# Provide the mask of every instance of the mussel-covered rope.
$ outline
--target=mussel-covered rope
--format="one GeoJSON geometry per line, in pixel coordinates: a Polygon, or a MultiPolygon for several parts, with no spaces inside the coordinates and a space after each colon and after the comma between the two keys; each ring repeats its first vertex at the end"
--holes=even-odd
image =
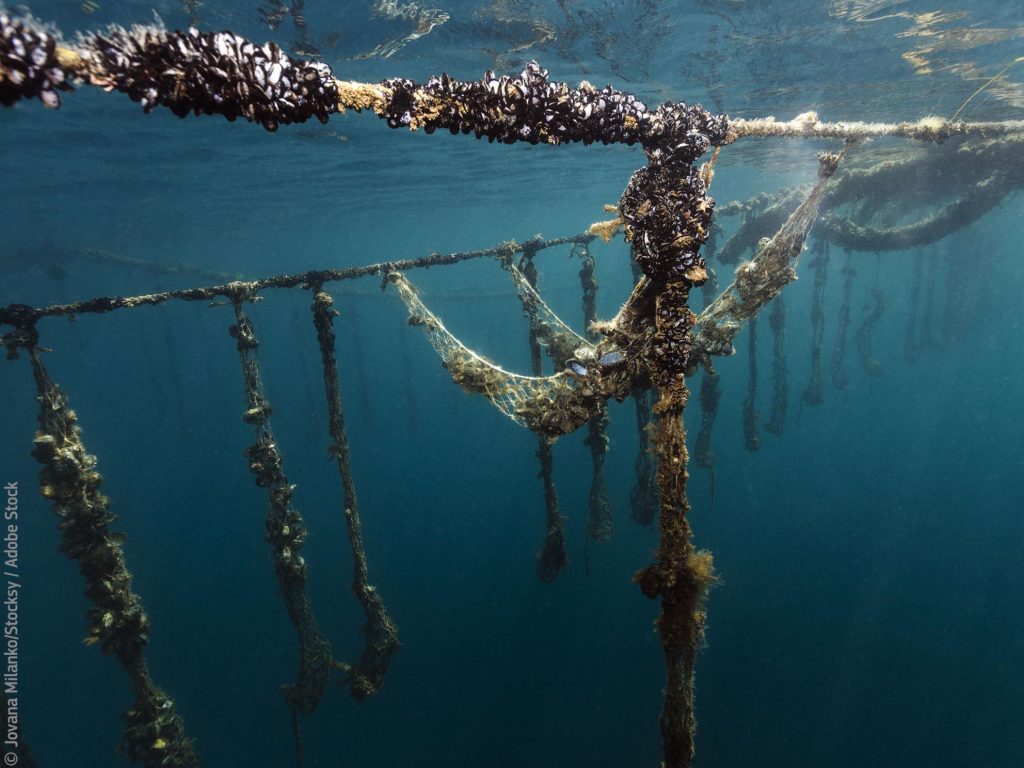
{"type": "MultiPolygon", "coordinates": [[[[560,513],[558,496],[553,474],[553,444],[543,436],[537,435],[537,455],[540,467],[539,475],[542,481],[545,505],[545,525],[544,542],[536,557],[536,569],[539,578],[546,583],[553,582],[568,562],[565,540],[564,527],[565,518],[560,513]]],[[[541,340],[546,334],[539,316],[539,306],[536,301],[525,300],[524,294],[520,292],[523,309],[529,321],[529,334],[528,338],[531,360],[531,369],[534,376],[543,376],[543,364],[541,340]]],[[[536,251],[529,247],[522,255],[518,268],[526,283],[535,294],[538,288],[539,274],[533,257],[536,251]]]]}
{"type": "Polygon", "coordinates": [[[858,353],[863,369],[868,376],[874,378],[881,377],[883,370],[881,362],[874,356],[873,347],[873,332],[876,325],[886,311],[886,302],[884,294],[878,285],[869,287],[871,298],[870,308],[857,330],[855,337],[858,353]]]}
{"type": "MultiPolygon", "coordinates": [[[[69,407],[67,396],[51,378],[42,361],[34,328],[25,326],[20,337],[29,353],[39,400],[39,425],[32,454],[43,467],[39,475],[41,495],[52,501],[62,529],[61,552],[78,563],[92,607],[88,610],[89,630],[84,642],[99,645],[104,654],[115,655],[129,676],[136,701],[123,716],[126,728],[119,748],[129,760],[150,767],[189,768],[200,764],[192,742],[185,734],[184,723],[169,696],[154,683],[147,665],[144,651],[149,639],[150,625],[139,596],[132,591],[132,577],[127,567],[120,536],[109,529],[116,518],[109,511],[110,501],[101,491],[102,478],[96,470],[97,458],[86,451],[76,413],[69,407]]],[[[17,355],[13,344],[7,348],[9,358],[17,355]]],[[[13,341],[9,333],[5,341],[13,341]]]]}
{"type": "Polygon", "coordinates": [[[825,316],[824,312],[825,292],[829,259],[829,244],[823,240],[815,240],[814,257],[810,264],[814,277],[810,317],[811,323],[811,373],[809,381],[801,396],[801,405],[820,405],[823,401],[824,376],[821,365],[821,357],[824,334],[825,316]]]}
{"type": "Polygon", "coordinates": [[[848,336],[848,331],[851,320],[851,307],[853,284],[856,273],[852,265],[852,255],[847,251],[842,273],[843,279],[841,300],[837,324],[836,337],[830,363],[831,378],[834,387],[841,390],[848,386],[849,379],[845,366],[846,348],[848,336]]]}
{"type": "Polygon", "coordinates": [[[230,329],[231,336],[235,338],[243,375],[246,404],[243,420],[254,427],[256,441],[246,452],[250,469],[258,486],[265,489],[267,494],[266,537],[271,546],[275,572],[283,600],[299,641],[299,667],[295,683],[282,687],[286,702],[301,714],[308,715],[314,711],[323,695],[329,676],[336,667],[329,642],[318,626],[306,589],[308,567],[300,551],[307,537],[307,530],[300,514],[290,502],[296,486],[290,484],[283,468],[283,460],[270,426],[271,406],[263,391],[257,353],[259,342],[252,322],[242,307],[242,302],[252,297],[239,293],[233,299],[236,322],[230,329]]]}
{"type": "Polygon", "coordinates": [[[758,429],[757,417],[758,369],[758,322],[756,316],[750,319],[748,326],[748,378],[746,395],[742,405],[742,420],[745,449],[751,452],[757,452],[761,446],[761,440],[758,429]]]}
{"type": "Polygon", "coordinates": [[[328,430],[332,442],[327,452],[336,460],[343,488],[344,514],[353,561],[352,593],[361,604],[366,618],[364,651],[359,661],[353,665],[338,664],[347,672],[347,683],[355,698],[365,698],[379,691],[393,653],[400,648],[397,629],[389,614],[377,589],[369,583],[368,563],[363,542],[360,510],[351,468],[350,451],[341,403],[340,381],[335,354],[335,337],[332,320],[339,314],[333,308],[333,298],[318,285],[313,285],[314,301],[311,308],[321,354],[328,414],[328,430]]]}
{"type": "Polygon", "coordinates": [[[719,381],[719,375],[711,365],[705,369],[700,388],[701,424],[695,447],[695,463],[699,467],[711,470],[713,476],[714,464],[714,457],[711,441],[712,430],[718,411],[721,393],[719,381]]]}
{"type": "Polygon", "coordinates": [[[783,434],[788,410],[789,394],[789,375],[786,354],[786,305],[782,293],[774,299],[769,317],[769,323],[772,333],[772,397],[770,415],[764,426],[767,431],[778,436],[783,434]]]}
{"type": "MultiPolygon", "coordinates": [[[[670,103],[650,110],[633,96],[608,86],[598,89],[585,82],[572,90],[563,83],[548,83],[546,71],[531,61],[519,77],[498,77],[489,72],[480,81],[460,81],[443,74],[420,84],[398,77],[375,84],[337,80],[327,63],[290,58],[274,42],[260,45],[230,32],[170,31],[158,26],[111,27],[103,32],[80,34],[74,45],[62,40],[59,33],[29,17],[17,17],[0,10],[0,105],[37,97],[48,107],[57,109],[73,78],[109,90],[119,90],[142,104],[145,112],[162,105],[180,117],[190,114],[219,114],[232,121],[241,117],[274,132],[280,124],[301,123],[314,117],[323,122],[344,109],[373,110],[392,127],[470,133],[504,142],[557,143],[573,142],[642,143],[646,149],[670,149],[686,139],[687,131],[675,117],[686,110],[670,103]]],[[[896,136],[939,143],[957,135],[999,136],[1024,132],[1024,120],[970,123],[933,117],[904,123],[824,122],[812,111],[784,123],[772,117],[732,120],[728,141],[750,136],[861,139],[878,136],[896,136]]]]}
{"type": "MultiPolygon", "coordinates": [[[[631,518],[640,525],[651,526],[656,514],[658,505],[658,490],[654,466],[654,458],[650,449],[650,435],[654,419],[651,409],[651,397],[649,380],[639,379],[633,385],[631,393],[634,403],[638,439],[637,454],[634,464],[635,481],[630,493],[631,518]]],[[[634,259],[632,266],[635,287],[644,276],[634,259]]]]}
{"type": "MultiPolygon", "coordinates": [[[[602,403],[587,425],[588,433],[584,441],[591,454],[593,473],[589,496],[589,515],[587,525],[587,536],[597,541],[608,541],[615,530],[611,504],[605,478],[605,463],[609,445],[607,430],[609,419],[606,405],[602,403]]],[[[597,321],[596,303],[598,287],[596,272],[596,261],[587,244],[581,244],[573,247],[573,253],[581,259],[579,274],[582,294],[583,324],[588,339],[596,344],[600,338],[591,326],[597,321]]]]}

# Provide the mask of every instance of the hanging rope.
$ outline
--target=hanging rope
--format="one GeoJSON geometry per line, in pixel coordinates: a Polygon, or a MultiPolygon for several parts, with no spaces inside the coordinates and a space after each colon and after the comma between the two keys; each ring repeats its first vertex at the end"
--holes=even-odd
{"type": "Polygon", "coordinates": [[[784,429],[788,407],[788,369],[785,356],[786,322],[785,304],[781,295],[775,298],[769,318],[769,322],[773,336],[772,359],[772,379],[773,387],[770,417],[764,426],[766,430],[776,435],[781,435],[784,429]]]}
{"type": "Polygon", "coordinates": [[[821,356],[825,321],[824,310],[825,292],[829,259],[828,243],[816,240],[815,257],[809,265],[814,274],[811,309],[811,373],[809,382],[802,394],[801,405],[819,405],[824,401],[823,394],[824,378],[821,366],[821,356]]]}
{"type": "Polygon", "coordinates": [[[16,357],[18,347],[28,349],[40,406],[33,456],[43,467],[40,473],[40,494],[53,502],[62,533],[60,550],[77,563],[86,585],[85,595],[93,605],[88,611],[89,628],[85,643],[98,644],[104,654],[115,656],[129,676],[135,699],[132,707],[123,714],[125,729],[119,749],[130,760],[151,768],[166,766],[189,768],[200,764],[190,739],[186,738],[183,720],[176,712],[173,700],[152,681],[143,651],[149,640],[150,625],[139,597],[133,591],[120,537],[109,529],[115,518],[109,511],[110,500],[100,492],[102,479],[96,470],[97,458],[88,453],[82,441],[77,415],[69,407],[67,397],[51,378],[42,362],[34,326],[23,326],[3,337],[9,358],[16,357]]]}
{"type": "Polygon", "coordinates": [[[873,329],[886,310],[886,304],[884,295],[879,287],[873,285],[870,289],[872,303],[871,308],[858,328],[856,334],[856,343],[858,352],[864,371],[869,377],[876,378],[882,375],[882,365],[875,357],[873,353],[873,329]]]}
{"type": "Polygon", "coordinates": [[[916,360],[918,351],[917,330],[921,289],[923,280],[923,266],[924,260],[922,251],[918,250],[914,255],[911,291],[910,308],[904,340],[904,360],[912,365],[916,360]]]}
{"type": "Polygon", "coordinates": [[[267,494],[266,535],[272,550],[275,572],[288,614],[299,639],[299,667],[295,683],[282,687],[286,702],[299,713],[307,715],[314,711],[323,695],[327,680],[335,666],[329,642],[318,627],[306,590],[308,567],[300,551],[308,535],[302,517],[290,502],[294,491],[283,470],[283,460],[270,426],[271,405],[264,394],[256,351],[259,345],[252,322],[242,308],[242,302],[252,298],[240,293],[233,300],[236,322],[230,329],[231,336],[235,338],[243,374],[246,408],[242,419],[254,427],[256,442],[246,451],[250,469],[258,486],[265,489],[267,494]]]}
{"type": "MultiPolygon", "coordinates": [[[[544,436],[538,436],[536,455],[540,464],[540,476],[543,483],[545,506],[545,535],[541,551],[537,554],[536,565],[538,576],[545,583],[552,583],[568,562],[563,524],[566,519],[560,514],[558,498],[553,476],[553,446],[544,436]]],[[[528,249],[523,252],[518,271],[524,278],[530,292],[519,291],[520,299],[529,322],[529,344],[531,356],[531,367],[534,376],[542,376],[543,370],[541,338],[557,338],[545,330],[552,326],[542,322],[539,316],[540,303],[534,299],[538,286],[539,274],[533,258],[535,251],[528,249]]]]}
{"type": "Polygon", "coordinates": [[[849,327],[851,320],[851,305],[853,281],[856,273],[852,266],[852,255],[847,251],[844,266],[842,270],[843,279],[842,296],[837,325],[836,339],[831,359],[831,373],[833,385],[838,389],[845,389],[848,384],[848,376],[845,369],[845,352],[849,327]]]}
{"type": "MultiPolygon", "coordinates": [[[[635,482],[630,493],[631,518],[641,525],[650,526],[654,519],[658,506],[658,489],[652,452],[650,448],[650,433],[654,426],[654,417],[651,411],[650,388],[649,381],[636,380],[631,390],[636,418],[638,441],[637,455],[634,464],[635,482]]],[[[643,277],[643,273],[634,260],[632,264],[634,290],[643,277]]]]}
{"type": "Polygon", "coordinates": [[[392,656],[400,647],[397,630],[376,588],[369,583],[368,566],[363,540],[359,505],[351,469],[350,452],[342,408],[339,377],[335,355],[335,337],[332,320],[339,314],[333,307],[333,298],[319,285],[310,285],[315,298],[311,308],[322,360],[325,394],[328,410],[328,431],[332,441],[327,453],[336,461],[343,489],[344,515],[353,562],[352,593],[361,605],[366,618],[364,651],[356,665],[336,664],[347,673],[347,681],[352,695],[359,699],[373,695],[380,689],[392,656]]]}
{"type": "Polygon", "coordinates": [[[749,323],[748,362],[748,377],[747,392],[742,407],[742,419],[745,448],[751,452],[757,452],[761,446],[761,440],[758,433],[756,404],[757,404],[758,377],[757,346],[757,318],[753,317],[749,323]]]}
{"type": "Polygon", "coordinates": [[[718,411],[721,396],[720,377],[713,367],[706,367],[702,378],[699,398],[701,407],[701,426],[696,443],[696,452],[695,461],[698,466],[709,470],[710,485],[710,507],[714,510],[715,494],[715,460],[712,448],[712,431],[718,411]]]}
{"type": "MultiPolygon", "coordinates": [[[[606,432],[609,420],[606,406],[602,402],[597,413],[588,421],[588,434],[583,443],[590,449],[593,470],[592,481],[589,494],[589,516],[587,526],[587,536],[599,542],[610,540],[614,527],[611,504],[605,480],[605,463],[609,442],[606,432]]],[[[592,327],[597,320],[596,300],[598,288],[596,273],[596,262],[586,243],[574,245],[572,253],[581,259],[579,277],[582,291],[583,321],[589,342],[596,345],[599,339],[592,327]]]]}

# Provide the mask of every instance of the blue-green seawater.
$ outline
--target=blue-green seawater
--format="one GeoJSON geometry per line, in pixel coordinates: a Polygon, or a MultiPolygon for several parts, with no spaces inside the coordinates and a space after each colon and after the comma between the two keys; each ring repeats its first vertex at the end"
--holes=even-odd
{"type": "MultiPolygon", "coordinates": [[[[689,489],[696,544],[713,551],[721,580],[708,597],[707,643],[697,665],[698,767],[1024,766],[1024,474],[1022,201],[1012,195],[974,224],[922,250],[921,306],[933,281],[932,345],[904,359],[916,252],[857,253],[845,391],[827,378],[840,306],[842,251],[833,247],[825,301],[825,403],[800,408],[810,371],[811,274],[804,256],[799,281],[786,289],[789,414],[780,438],[763,430],[771,405],[771,335],[760,323],[759,453],[744,450],[740,409],[748,379],[746,331],[737,339],[738,355],[718,361],[723,393],[714,435],[715,478],[693,465],[689,489]],[[875,287],[888,301],[872,341],[883,376],[866,376],[853,339],[875,287]]],[[[637,437],[632,403],[612,404],[607,478],[617,527],[610,543],[584,545],[591,458],[580,433],[558,441],[553,459],[571,563],[553,585],[539,582],[533,560],[542,542],[544,509],[533,436],[454,384],[394,293],[374,278],[334,285],[342,390],[371,576],[399,627],[402,644],[379,695],[360,703],[334,685],[302,727],[306,768],[658,766],[664,665],[653,623],[658,609],[630,580],[652,557],[657,533],[628,519],[637,437]]],[[[39,305],[101,295],[140,293],[211,282],[89,259],[84,249],[250,277],[488,247],[504,240],[574,235],[601,218],[645,159],[640,148],[499,146],[460,137],[391,131],[373,115],[352,113],[270,134],[253,125],[143,111],[124,96],[81,87],[54,113],[33,102],[0,111],[0,301],[39,305]]],[[[291,719],[279,691],[296,670],[297,644],[280,598],[264,533],[265,500],[241,453],[250,443],[230,308],[197,302],[40,322],[46,365],[70,398],[126,539],[126,559],[153,626],[147,657],[155,680],[172,695],[207,767],[294,765],[291,719]]],[[[1016,4],[987,0],[942,7],[926,2],[531,2],[445,5],[450,20],[386,58],[356,58],[415,26],[373,14],[372,3],[306,1],[309,32],[338,77],[367,81],[447,72],[468,79],[494,67],[513,74],[535,57],[559,80],[614,84],[652,103],[691,100],[734,115],[790,117],[813,108],[827,119],[894,120],[953,114],[973,92],[1023,52],[1024,14],[1016,4]]],[[[21,726],[41,766],[111,767],[131,693],[117,662],[83,643],[88,605],[75,564],[58,553],[57,519],[36,489],[34,385],[25,355],[0,365],[0,480],[21,487],[21,726]]],[[[339,659],[360,653],[362,616],[348,589],[351,573],[337,472],[327,458],[326,412],[308,291],[271,291],[251,309],[275,432],[310,535],[305,550],[313,608],[339,659]]],[[[511,370],[528,372],[527,325],[507,276],[490,260],[410,273],[423,298],[459,338],[511,370]]],[[[817,143],[747,138],[723,151],[712,192],[721,204],[815,179],[817,143]]],[[[180,4],[102,1],[92,14],[73,3],[38,2],[30,10],[70,36],[111,22],[189,24],[180,4]]],[[[577,262],[560,248],[537,255],[543,293],[563,319],[582,329],[577,262]]],[[[253,4],[216,1],[198,8],[198,24],[295,47],[290,20],[271,32],[253,4]]],[[[620,238],[597,245],[600,316],[611,317],[631,289],[628,248],[620,238]]],[[[963,110],[965,119],[1020,119],[1024,70],[1010,69],[963,110]]],[[[896,141],[857,146],[861,158],[910,146],[896,141]]],[[[692,444],[700,423],[696,395],[686,416],[692,444]]],[[[913,177],[889,195],[915,194],[913,177]]]]}

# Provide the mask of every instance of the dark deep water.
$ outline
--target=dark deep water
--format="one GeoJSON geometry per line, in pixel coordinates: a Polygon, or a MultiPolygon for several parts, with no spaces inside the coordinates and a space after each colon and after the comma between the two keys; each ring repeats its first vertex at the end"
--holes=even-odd
{"type": "MultiPolygon", "coordinates": [[[[798,282],[786,289],[789,413],[782,437],[762,431],[761,451],[744,450],[740,410],[747,384],[747,332],[737,338],[738,355],[718,362],[723,394],[713,442],[716,459],[714,505],[708,471],[691,466],[690,496],[697,544],[713,551],[721,582],[710,594],[707,646],[698,660],[698,766],[963,766],[999,768],[1024,765],[1024,476],[1022,200],[1012,195],[975,224],[924,250],[925,284],[934,275],[933,345],[904,360],[915,252],[854,253],[853,315],[846,361],[850,387],[837,391],[828,378],[845,256],[833,247],[825,303],[825,403],[799,407],[809,374],[811,275],[805,255],[798,282]],[[882,377],[866,376],[852,340],[876,287],[888,302],[873,338],[882,377]]],[[[552,585],[534,574],[545,514],[533,436],[454,385],[395,294],[369,279],[334,285],[343,394],[371,576],[399,627],[402,644],[379,696],[360,703],[333,686],[303,727],[307,766],[657,766],[663,668],[653,604],[630,580],[656,547],[656,533],[628,519],[637,438],[632,403],[612,404],[607,477],[617,524],[612,542],[584,545],[591,457],[578,432],[555,445],[556,478],[572,563],[552,585]]],[[[249,277],[488,247],[503,240],[576,234],[600,218],[644,159],[639,148],[493,146],[467,138],[390,131],[373,116],[350,114],[273,133],[214,117],[180,120],[161,110],[147,116],[124,96],[82,87],[55,113],[34,103],[0,111],[0,302],[44,303],[210,283],[209,277],[161,274],[86,258],[83,249],[249,277]]],[[[231,310],[198,302],[40,322],[47,366],[69,395],[125,534],[127,561],[154,628],[148,654],[154,678],[173,696],[206,766],[293,766],[292,726],[278,689],[294,677],[297,644],[278,595],[264,534],[265,499],[240,454],[249,444],[231,310]]],[[[673,97],[746,117],[817,109],[823,118],[883,120],[949,114],[1022,51],[1024,12],[1011,2],[961,2],[943,9],[920,2],[519,2],[443,7],[451,19],[388,58],[353,59],[412,27],[372,15],[372,4],[307,1],[309,28],[338,77],[369,81],[447,71],[468,79],[495,65],[513,73],[534,56],[559,80],[613,83],[654,103],[673,97]]],[[[131,693],[119,665],[83,643],[87,605],[75,565],[57,552],[56,518],[36,490],[34,387],[26,359],[0,364],[0,480],[21,487],[21,712],[23,734],[43,766],[111,766],[131,693]]],[[[325,458],[326,414],[308,292],[273,291],[252,308],[274,428],[310,534],[305,548],[313,606],[340,659],[359,654],[363,618],[348,589],[351,572],[336,470],[325,458]]],[[[468,344],[512,370],[528,372],[527,325],[506,275],[491,260],[410,273],[428,305],[468,344]]],[[[723,151],[712,193],[722,203],[814,179],[816,143],[748,138],[723,151]]],[[[189,23],[178,3],[103,2],[91,16],[74,4],[41,2],[30,9],[72,35],[113,21],[189,23]]],[[[560,248],[539,254],[542,292],[564,319],[582,328],[576,261],[560,248]]],[[[620,238],[596,245],[602,318],[613,314],[630,288],[629,253],[620,238]]],[[[270,33],[254,7],[217,2],[198,9],[201,26],[291,43],[290,22],[270,33]]],[[[965,119],[1020,119],[1024,68],[1014,69],[970,103],[965,119]]],[[[771,409],[771,341],[766,316],[759,322],[759,420],[771,409]]],[[[686,418],[692,444],[699,426],[698,377],[686,418]]],[[[877,141],[856,153],[909,144],[877,141]]]]}

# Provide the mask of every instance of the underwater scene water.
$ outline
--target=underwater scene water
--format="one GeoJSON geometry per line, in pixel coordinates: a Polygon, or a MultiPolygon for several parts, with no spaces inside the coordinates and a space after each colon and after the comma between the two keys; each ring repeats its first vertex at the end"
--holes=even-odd
{"type": "MultiPolygon", "coordinates": [[[[1024,765],[1024,265],[1021,260],[1024,170],[1020,134],[935,144],[890,136],[851,145],[783,296],[784,332],[772,333],[777,300],[758,315],[754,356],[749,324],[736,336],[736,355],[714,358],[722,392],[711,436],[713,470],[697,461],[704,372],[688,379],[689,515],[697,548],[713,552],[716,575],[696,667],[696,766],[948,766],[1006,768],[1024,765]],[[854,246],[838,217],[872,230],[854,246]]],[[[281,688],[295,680],[299,652],[266,538],[267,492],[255,484],[245,451],[253,443],[230,302],[193,301],[38,320],[41,359],[76,411],[85,449],[96,456],[129,571],[151,625],[145,659],[205,766],[485,767],[657,766],[663,758],[659,724],[666,670],[655,622],[660,608],[632,580],[654,558],[659,530],[630,518],[640,435],[633,398],[609,402],[605,478],[615,531],[605,542],[587,535],[593,465],[585,427],[556,441],[551,456],[569,563],[547,584],[536,573],[547,524],[536,436],[456,385],[394,288],[375,276],[326,284],[334,299],[341,394],[371,584],[386,605],[401,640],[379,692],[360,701],[335,681],[301,723],[302,758],[281,688]]],[[[505,241],[576,236],[604,219],[646,157],[640,146],[493,144],[466,136],[393,130],[370,112],[266,130],[244,121],[149,112],[122,94],[82,84],[55,111],[27,99],[0,111],[0,304],[47,305],[490,248],[505,241]]],[[[232,32],[332,66],[335,78],[370,83],[394,77],[517,75],[534,59],[557,81],[611,84],[650,105],[683,100],[732,117],[790,119],[811,109],[828,121],[1021,120],[1024,98],[1024,11],[1018,3],[911,0],[782,1],[437,0],[437,8],[396,2],[93,0],[6,8],[51,24],[67,39],[117,23],[232,32]]],[[[122,667],[89,636],[90,601],[76,563],[60,552],[61,532],[32,454],[39,410],[29,353],[0,364],[0,484],[18,483],[17,724],[21,764],[85,768],[129,764],[117,749],[134,693],[122,667]]],[[[308,599],[335,658],[354,663],[362,653],[365,616],[350,588],[353,566],[331,440],[310,290],[270,290],[245,308],[259,336],[258,358],[277,446],[307,528],[308,599]]],[[[720,150],[712,186],[718,229],[704,251],[720,292],[818,181],[817,151],[839,151],[841,140],[744,137],[720,150]]],[[[515,373],[531,374],[530,327],[512,281],[493,256],[406,272],[423,301],[466,346],[515,373]]],[[[540,293],[553,311],[583,335],[579,253],[564,244],[536,253],[540,293]]],[[[594,239],[598,318],[612,318],[634,287],[629,247],[620,230],[609,243],[594,239]]],[[[695,288],[689,303],[698,314],[706,299],[695,288]]]]}

